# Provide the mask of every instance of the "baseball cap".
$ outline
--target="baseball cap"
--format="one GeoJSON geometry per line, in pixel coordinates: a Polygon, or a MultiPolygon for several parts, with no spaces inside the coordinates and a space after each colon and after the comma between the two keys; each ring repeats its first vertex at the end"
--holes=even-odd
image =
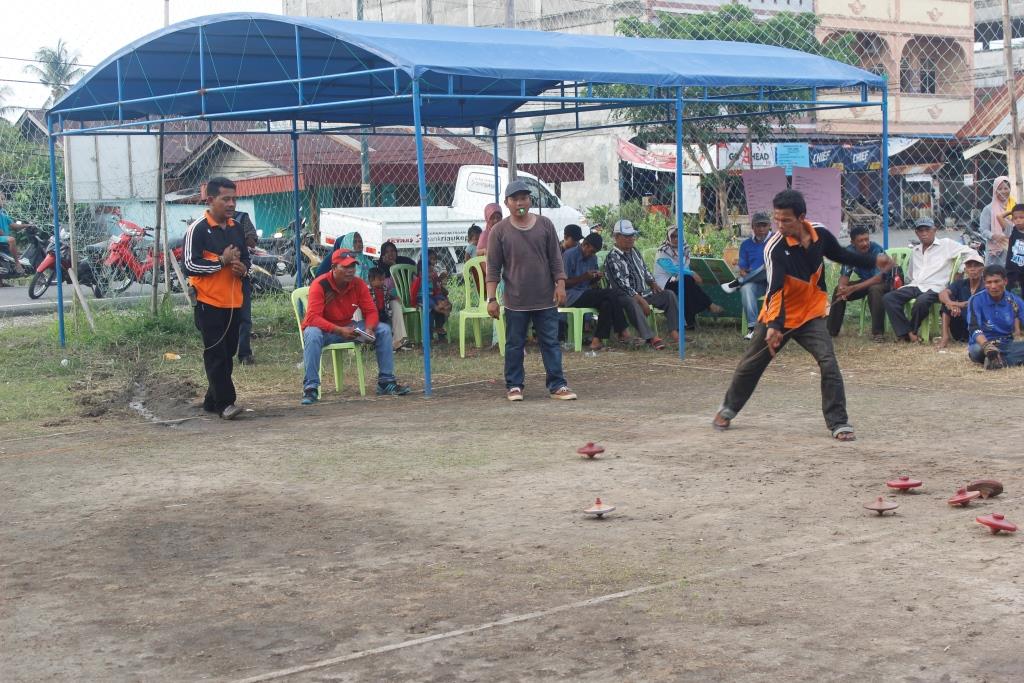
{"type": "Polygon", "coordinates": [[[986,264],[984,260],[976,251],[972,250],[963,256],[961,262],[965,264],[972,261],[977,262],[983,265],[986,264]]]}
{"type": "Polygon", "coordinates": [[[582,230],[579,225],[573,224],[569,224],[565,226],[563,232],[564,236],[569,237],[577,241],[583,240],[582,230]]]}
{"type": "Polygon", "coordinates": [[[624,219],[620,219],[613,225],[613,234],[621,234],[625,236],[634,236],[638,234],[631,221],[624,219]]]}
{"type": "Polygon", "coordinates": [[[591,246],[597,251],[600,251],[603,247],[603,240],[600,234],[591,232],[582,239],[583,242],[585,242],[591,246]]]}
{"type": "Polygon", "coordinates": [[[501,206],[497,202],[493,202],[488,204],[484,207],[484,218],[485,222],[488,219],[495,213],[501,214],[502,210],[501,206]]]}
{"type": "Polygon", "coordinates": [[[750,225],[771,224],[771,215],[766,211],[757,211],[751,216],[750,225]]]}
{"type": "Polygon", "coordinates": [[[347,249],[339,249],[333,253],[331,259],[332,265],[350,266],[356,264],[357,260],[354,255],[353,252],[347,249]]]}
{"type": "Polygon", "coordinates": [[[507,198],[522,192],[530,193],[530,187],[524,180],[514,180],[508,184],[505,191],[505,197],[507,198]]]}
{"type": "Polygon", "coordinates": [[[914,225],[914,229],[917,230],[922,228],[929,229],[935,229],[935,225],[933,219],[930,217],[921,217],[916,220],[914,225]]]}

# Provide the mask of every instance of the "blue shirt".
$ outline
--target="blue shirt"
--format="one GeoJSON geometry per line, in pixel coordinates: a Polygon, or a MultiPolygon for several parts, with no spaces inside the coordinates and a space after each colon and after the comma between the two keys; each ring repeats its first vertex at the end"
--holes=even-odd
{"type": "MultiPolygon", "coordinates": [[[[849,277],[852,273],[856,273],[860,281],[869,279],[879,274],[880,270],[875,266],[868,268],[863,268],[844,265],[841,270],[841,276],[849,277]]],[[[875,257],[884,252],[883,247],[874,242],[870,242],[867,254],[875,257]]],[[[847,250],[857,254],[861,253],[852,244],[847,246],[847,250]]]]}
{"type": "MultiPolygon", "coordinates": [[[[954,281],[948,285],[947,289],[952,300],[956,302],[965,302],[970,300],[973,295],[971,291],[969,279],[965,277],[954,281]]],[[[978,291],[984,291],[984,286],[983,282],[979,282],[978,291]]]]}
{"type": "MultiPolygon", "coordinates": [[[[563,252],[562,257],[566,278],[570,279],[582,276],[589,272],[600,270],[596,254],[588,258],[584,257],[579,246],[575,246],[563,252]]],[[[570,307],[590,286],[590,281],[583,281],[566,290],[566,306],[570,307]]]]}
{"type": "Polygon", "coordinates": [[[770,232],[763,241],[758,242],[752,237],[748,238],[741,243],[739,252],[738,267],[748,272],[752,272],[765,266],[764,247],[771,236],[770,232]]]}
{"type": "Polygon", "coordinates": [[[12,220],[9,216],[4,209],[0,208],[0,236],[7,236],[11,233],[9,229],[12,222],[12,220]]]}
{"type": "Polygon", "coordinates": [[[997,341],[1002,344],[1012,341],[1015,318],[1024,325],[1024,302],[1016,294],[1006,291],[998,302],[992,299],[987,290],[983,289],[970,299],[967,310],[967,323],[971,342],[975,344],[978,335],[983,334],[988,341],[997,341]]]}

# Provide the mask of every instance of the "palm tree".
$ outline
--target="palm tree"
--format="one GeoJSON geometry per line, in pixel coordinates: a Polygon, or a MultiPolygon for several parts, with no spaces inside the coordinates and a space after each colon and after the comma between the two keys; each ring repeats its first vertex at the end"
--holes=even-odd
{"type": "Polygon", "coordinates": [[[7,99],[14,93],[10,86],[4,85],[0,87],[0,117],[4,116],[16,108],[6,104],[7,99]]]}
{"type": "Polygon", "coordinates": [[[69,53],[68,49],[63,40],[59,39],[55,48],[43,47],[35,52],[34,57],[42,66],[30,65],[24,67],[25,72],[35,76],[44,85],[50,89],[50,96],[44,106],[48,108],[55,103],[66,93],[73,83],[85,73],[85,69],[78,66],[78,53],[69,53]]]}

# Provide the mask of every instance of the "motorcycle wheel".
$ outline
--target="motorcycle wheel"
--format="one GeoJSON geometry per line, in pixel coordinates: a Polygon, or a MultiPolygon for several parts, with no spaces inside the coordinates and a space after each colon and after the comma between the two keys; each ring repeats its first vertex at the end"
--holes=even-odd
{"type": "Polygon", "coordinates": [[[255,273],[250,276],[253,294],[253,298],[279,294],[283,292],[283,288],[276,278],[269,277],[260,273],[255,273]]]}
{"type": "Polygon", "coordinates": [[[125,268],[118,266],[113,267],[105,265],[101,268],[100,276],[101,290],[117,293],[122,293],[130,287],[133,281],[131,274],[125,268]]]}
{"type": "Polygon", "coordinates": [[[54,279],[54,272],[51,268],[41,272],[36,272],[33,276],[28,289],[28,294],[31,299],[38,299],[47,291],[54,279]]]}

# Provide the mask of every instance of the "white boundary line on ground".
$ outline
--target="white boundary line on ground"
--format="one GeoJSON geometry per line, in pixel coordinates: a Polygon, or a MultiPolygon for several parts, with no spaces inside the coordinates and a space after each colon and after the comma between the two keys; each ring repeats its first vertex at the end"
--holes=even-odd
{"type": "Polygon", "coordinates": [[[234,683],[259,683],[283,678],[310,671],[386,653],[514,624],[543,618],[553,615],[664,589],[683,582],[704,580],[744,569],[812,554],[818,554],[849,545],[868,542],[903,533],[899,530],[892,530],[792,551],[708,572],[691,577],[678,578],[549,608],[441,633],[359,651],[306,664],[273,671],[234,681],[234,683]]]}

